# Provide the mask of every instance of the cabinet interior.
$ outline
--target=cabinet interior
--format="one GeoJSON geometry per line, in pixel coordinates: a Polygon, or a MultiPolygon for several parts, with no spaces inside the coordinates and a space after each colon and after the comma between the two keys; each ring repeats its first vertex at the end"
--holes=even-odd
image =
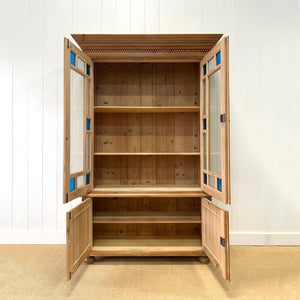
{"type": "Polygon", "coordinates": [[[156,251],[161,255],[181,252],[185,255],[199,254],[201,250],[201,220],[200,211],[201,197],[174,197],[176,191],[188,193],[200,189],[200,94],[199,63],[191,62],[177,63],[137,63],[95,63],[94,68],[95,85],[94,106],[94,190],[108,191],[112,193],[109,197],[93,197],[93,251],[103,254],[125,253],[129,248],[137,255],[145,255],[151,249],[151,255],[155,255],[156,251]],[[166,193],[160,197],[139,197],[139,192],[145,193],[154,191],[166,193]],[[138,193],[132,197],[118,196],[117,191],[132,193],[135,189],[138,193]]]}

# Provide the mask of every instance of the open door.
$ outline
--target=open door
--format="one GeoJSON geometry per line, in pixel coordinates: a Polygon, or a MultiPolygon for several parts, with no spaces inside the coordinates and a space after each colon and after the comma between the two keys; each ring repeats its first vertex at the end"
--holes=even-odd
{"type": "Polygon", "coordinates": [[[73,275],[84,260],[89,254],[92,248],[92,199],[88,198],[80,204],[73,209],[66,213],[66,223],[67,227],[66,242],[66,279],[69,280],[71,279],[73,275]]]}
{"type": "Polygon", "coordinates": [[[229,150],[229,88],[228,55],[228,37],[224,37],[211,51],[209,51],[201,61],[200,69],[201,91],[201,120],[200,124],[202,137],[201,150],[201,186],[204,191],[211,196],[227,204],[230,204],[230,173],[229,150]]]}
{"type": "Polygon", "coordinates": [[[230,280],[230,267],[229,244],[229,235],[228,216],[228,212],[220,208],[205,198],[202,198],[201,203],[202,229],[202,246],[205,253],[216,267],[225,280],[230,280]]]}
{"type": "Polygon", "coordinates": [[[64,41],[64,169],[63,202],[66,203],[91,191],[93,186],[92,156],[93,138],[93,69],[93,61],[78,48],[65,38],[64,41]]]}

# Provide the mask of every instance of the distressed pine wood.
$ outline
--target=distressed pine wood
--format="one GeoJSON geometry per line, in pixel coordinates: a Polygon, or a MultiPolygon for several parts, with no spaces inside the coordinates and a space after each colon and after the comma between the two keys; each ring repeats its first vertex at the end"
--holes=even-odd
{"type": "Polygon", "coordinates": [[[195,112],[199,112],[199,107],[197,106],[95,106],[94,108],[94,112],[97,113],[170,113],[195,112]]]}
{"type": "Polygon", "coordinates": [[[228,280],[230,279],[229,246],[229,237],[228,212],[220,208],[205,198],[203,198],[201,206],[202,226],[202,241],[203,249],[206,254],[224,278],[224,279],[228,280]],[[225,238],[225,248],[220,243],[220,237],[225,238]]]}
{"type": "Polygon", "coordinates": [[[112,185],[106,186],[101,185],[97,186],[86,196],[93,197],[206,197],[207,195],[198,185],[178,186],[163,185],[161,186],[142,186],[144,185],[132,186],[112,185]]]}
{"type": "Polygon", "coordinates": [[[91,250],[93,245],[93,241],[92,216],[92,200],[93,199],[89,198],[71,210],[66,213],[67,234],[66,237],[66,279],[70,280],[78,268],[84,260],[91,250]]]}
{"type": "Polygon", "coordinates": [[[188,187],[192,185],[199,186],[198,172],[199,166],[199,158],[195,156],[172,155],[168,156],[137,156],[131,155],[119,156],[113,155],[115,156],[95,156],[95,164],[94,168],[95,180],[95,186],[111,185],[116,186],[120,185],[126,187],[133,188],[140,185],[150,186],[157,185],[162,187],[167,185],[171,188],[177,186],[188,187]],[[151,159],[151,163],[147,164],[149,159],[151,159]],[[149,178],[149,171],[152,175],[149,178]],[[147,180],[143,179],[150,178],[147,180]]]}
{"type": "Polygon", "coordinates": [[[99,211],[95,211],[93,217],[93,223],[127,223],[125,224],[132,223],[136,224],[139,223],[156,223],[154,224],[163,223],[201,223],[200,216],[200,212],[193,211],[189,212],[139,212],[141,211],[133,212],[116,212],[104,211],[106,212],[99,211]]]}
{"type": "Polygon", "coordinates": [[[146,115],[130,113],[122,114],[116,114],[108,113],[95,115],[95,145],[94,143],[95,152],[127,152],[131,153],[140,152],[177,153],[175,152],[195,152],[199,153],[200,148],[199,133],[199,108],[197,113],[151,113],[146,115]]]}
{"type": "Polygon", "coordinates": [[[95,63],[95,73],[98,75],[95,78],[95,106],[102,106],[106,107],[115,106],[121,106],[120,109],[124,106],[123,110],[133,109],[137,110],[137,107],[145,112],[144,107],[154,107],[156,110],[158,106],[165,110],[170,106],[170,110],[175,109],[180,106],[188,108],[199,107],[199,92],[198,90],[199,84],[198,63],[114,63],[95,63]]]}
{"type": "Polygon", "coordinates": [[[201,242],[199,239],[162,239],[151,238],[147,239],[95,239],[93,248],[90,255],[101,256],[201,256],[205,255],[202,249],[201,242]]]}
{"type": "Polygon", "coordinates": [[[72,34],[73,37],[83,50],[86,53],[95,61],[150,61],[157,60],[166,61],[170,60],[185,61],[199,61],[217,42],[222,36],[222,34],[137,34],[133,35],[121,34],[72,34]]]}

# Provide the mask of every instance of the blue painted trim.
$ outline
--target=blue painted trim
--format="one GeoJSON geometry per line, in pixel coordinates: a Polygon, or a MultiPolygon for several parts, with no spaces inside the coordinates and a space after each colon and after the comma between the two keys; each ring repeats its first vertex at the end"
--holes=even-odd
{"type": "Polygon", "coordinates": [[[203,76],[207,75],[206,74],[206,64],[204,64],[203,67],[203,76]]]}
{"type": "Polygon", "coordinates": [[[70,181],[70,186],[69,190],[70,192],[75,190],[75,178],[71,178],[70,181]]]}
{"type": "Polygon", "coordinates": [[[70,62],[74,67],[75,65],[75,54],[72,52],[70,52],[70,62]]]}
{"type": "Polygon", "coordinates": [[[91,126],[91,120],[90,119],[86,119],[86,130],[90,130],[91,126]]]}
{"type": "Polygon", "coordinates": [[[219,51],[216,55],[216,65],[219,65],[221,62],[221,52],[219,51]]]}
{"type": "Polygon", "coordinates": [[[222,192],[222,179],[218,178],[217,179],[217,187],[218,191],[222,192]]]}
{"type": "Polygon", "coordinates": [[[91,76],[90,75],[90,66],[88,63],[86,66],[86,71],[87,75],[91,76]]]}
{"type": "Polygon", "coordinates": [[[87,186],[90,182],[90,173],[86,174],[86,184],[87,186]]]}

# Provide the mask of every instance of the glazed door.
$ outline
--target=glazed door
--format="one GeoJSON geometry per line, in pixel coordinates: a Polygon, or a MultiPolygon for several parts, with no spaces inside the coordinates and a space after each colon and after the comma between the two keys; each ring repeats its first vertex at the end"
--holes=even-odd
{"type": "Polygon", "coordinates": [[[66,203],[91,191],[93,186],[92,156],[93,136],[93,61],[78,48],[65,38],[64,41],[64,169],[63,202],[66,203]]]}
{"type": "Polygon", "coordinates": [[[73,209],[66,213],[66,229],[67,227],[66,236],[66,279],[69,280],[71,279],[73,275],[84,260],[89,254],[92,248],[92,199],[88,198],[80,204],[73,209]]]}
{"type": "Polygon", "coordinates": [[[202,244],[203,250],[210,259],[211,261],[216,267],[225,280],[230,280],[230,267],[229,244],[229,235],[228,216],[228,212],[220,208],[205,198],[202,198],[201,206],[202,226],[202,244]]]}
{"type": "Polygon", "coordinates": [[[225,37],[210,51],[206,55],[202,60],[200,65],[201,95],[201,120],[200,125],[202,137],[201,152],[201,174],[200,178],[203,191],[228,205],[230,202],[230,172],[229,149],[229,96],[228,51],[228,37],[225,37]]]}

